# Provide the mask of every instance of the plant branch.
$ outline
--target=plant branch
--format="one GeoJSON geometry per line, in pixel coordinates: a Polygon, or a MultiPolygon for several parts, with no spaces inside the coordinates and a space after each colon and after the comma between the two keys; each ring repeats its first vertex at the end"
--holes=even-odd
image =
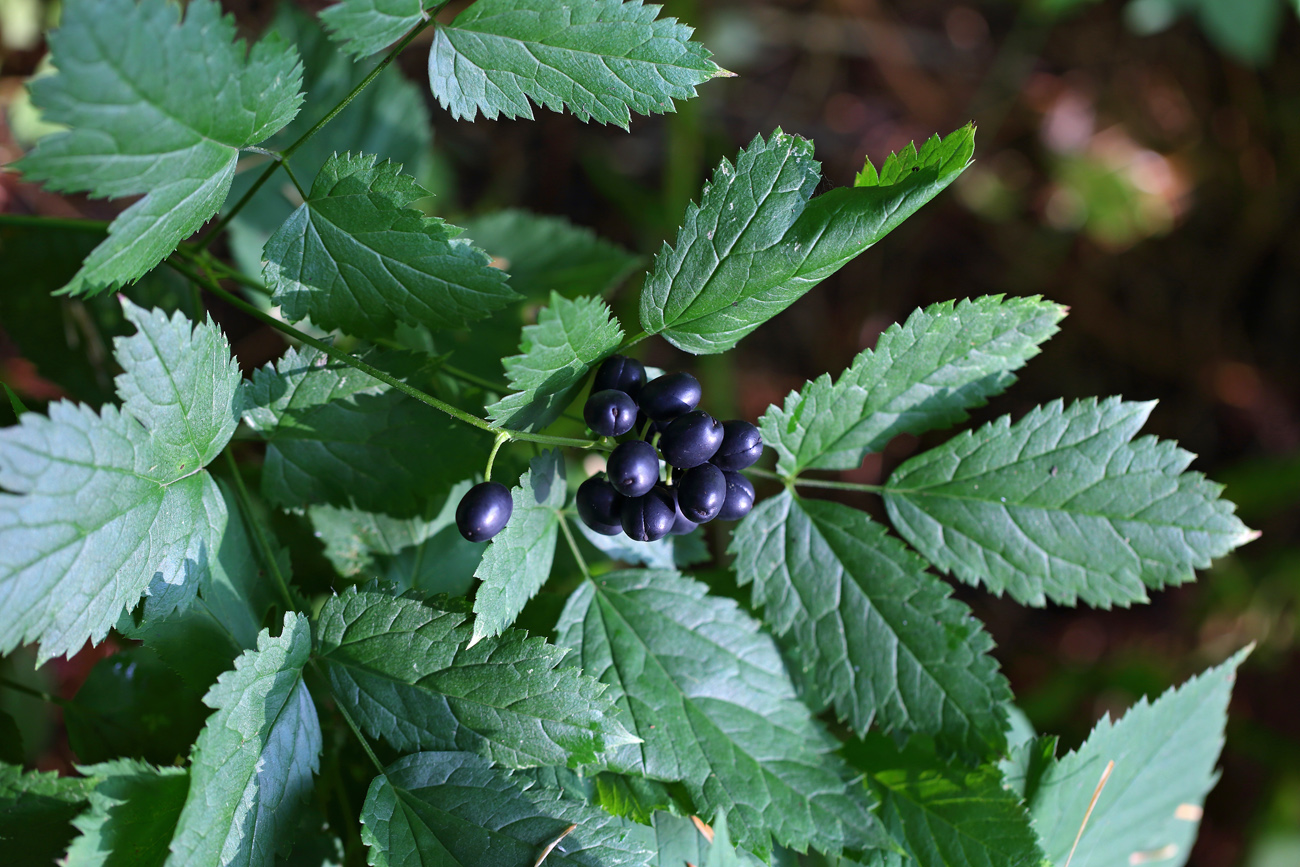
{"type": "Polygon", "coordinates": [[[793,486],[862,492],[879,494],[884,492],[885,486],[862,483],[854,483],[830,480],[812,479],[797,476],[791,478],[758,468],[748,468],[744,472],[753,476],[780,481],[789,486],[793,486]]]}
{"type": "Polygon", "coordinates": [[[0,677],[0,686],[61,707],[69,704],[70,702],[50,694],[33,688],[5,677],[0,677]]]}
{"type": "Polygon", "coordinates": [[[110,223],[107,221],[71,218],[58,218],[33,215],[13,214],[0,214],[0,227],[4,225],[44,228],[54,228],[85,231],[107,231],[110,223]]]}
{"type": "Polygon", "coordinates": [[[286,605],[286,611],[296,610],[296,605],[273,549],[260,524],[255,518],[252,508],[251,498],[244,483],[241,472],[231,452],[227,449],[224,454],[234,480],[241,507],[245,513],[251,526],[258,545],[261,550],[268,569],[273,577],[286,605]]]}
{"type": "Polygon", "coordinates": [[[590,580],[591,576],[586,561],[577,545],[564,511],[559,511],[559,522],[571,551],[577,563],[581,573],[585,579],[590,580]]]}
{"type": "MultiPolygon", "coordinates": [[[[335,693],[331,687],[329,691],[336,707],[361,744],[364,750],[380,775],[385,775],[385,769],[367,740],[343,703],[335,693]]],[[[320,669],[315,659],[309,663],[314,671],[329,685],[329,680],[320,669]]]]}

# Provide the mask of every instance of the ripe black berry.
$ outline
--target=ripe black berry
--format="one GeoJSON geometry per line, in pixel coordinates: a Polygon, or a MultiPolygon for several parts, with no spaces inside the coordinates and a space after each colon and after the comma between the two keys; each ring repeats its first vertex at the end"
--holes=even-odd
{"type": "Polygon", "coordinates": [[[642,440],[631,440],[617,446],[609,456],[606,469],[610,483],[617,492],[627,497],[640,497],[646,495],[658,481],[660,466],[658,454],[651,444],[642,440]]]}
{"type": "Polygon", "coordinates": [[[701,385],[691,374],[683,372],[662,375],[647,383],[641,390],[637,396],[638,403],[647,416],[656,421],[665,421],[673,419],[694,409],[698,404],[702,395],[701,385]]]}
{"type": "Polygon", "coordinates": [[[677,504],[685,518],[696,523],[705,523],[714,519],[722,509],[727,495],[727,481],[723,471],[713,464],[705,463],[686,471],[677,483],[677,504]]]}
{"type": "Polygon", "coordinates": [[[584,407],[583,416],[591,430],[599,436],[619,436],[631,430],[636,420],[638,410],[634,399],[622,390],[606,389],[591,393],[584,407]]]}
{"type": "Polygon", "coordinates": [[[717,517],[722,520],[732,521],[741,519],[751,511],[754,503],[755,492],[752,484],[747,477],[738,472],[723,471],[727,484],[727,492],[723,507],[717,517]]]}
{"type": "Polygon", "coordinates": [[[510,492],[504,485],[494,482],[482,482],[470,488],[457,506],[456,515],[457,528],[465,539],[471,542],[482,542],[491,539],[505,527],[512,513],[513,504],[510,492]]]}
{"type": "Polygon", "coordinates": [[[639,361],[620,355],[614,355],[606,359],[597,371],[593,380],[591,391],[595,392],[608,389],[615,389],[635,397],[647,379],[645,368],[639,361]]]}
{"type": "Polygon", "coordinates": [[[724,430],[722,425],[705,412],[696,410],[682,415],[671,422],[660,438],[659,447],[664,458],[671,466],[684,469],[694,467],[707,462],[717,451],[723,440],[724,430]]]}
{"type": "Polygon", "coordinates": [[[663,486],[656,486],[643,496],[625,499],[621,511],[622,527],[629,537],[637,541],[649,542],[658,540],[667,535],[673,527],[676,516],[676,510],[672,495],[663,486]]]}
{"type": "Polygon", "coordinates": [[[579,486],[576,497],[576,505],[580,519],[590,528],[600,534],[610,536],[618,535],[621,531],[621,509],[624,497],[617,492],[607,480],[594,476],[585,481],[579,486]]]}
{"type": "Polygon", "coordinates": [[[756,426],[748,422],[739,420],[730,420],[723,423],[723,439],[718,451],[709,461],[723,470],[736,472],[754,464],[762,454],[763,443],[760,431],[756,426]]]}
{"type": "Polygon", "coordinates": [[[676,506],[674,522],[670,530],[670,535],[685,535],[697,529],[698,524],[685,516],[682,511],[679,497],[675,497],[674,501],[676,506]]]}

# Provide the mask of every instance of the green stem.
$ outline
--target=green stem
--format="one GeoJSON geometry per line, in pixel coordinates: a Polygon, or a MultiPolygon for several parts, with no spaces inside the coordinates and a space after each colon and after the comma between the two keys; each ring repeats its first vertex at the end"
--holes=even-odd
{"type": "Polygon", "coordinates": [[[0,677],[0,685],[9,689],[58,706],[66,706],[69,702],[56,696],[50,694],[25,685],[5,677],[0,677]]]}
{"type": "Polygon", "coordinates": [[[298,193],[300,197],[304,202],[308,199],[308,195],[304,188],[296,177],[287,160],[283,160],[283,166],[285,171],[298,193]]]}
{"type": "Polygon", "coordinates": [[[55,218],[32,215],[10,214],[0,214],[0,226],[6,225],[43,228],[54,228],[87,231],[107,231],[110,224],[108,221],[68,218],[55,218]]]}
{"type": "Polygon", "coordinates": [[[487,463],[485,471],[485,482],[490,482],[492,470],[496,456],[503,443],[509,440],[509,436],[504,433],[499,433],[495,439],[487,463]]]}
{"type": "Polygon", "coordinates": [[[577,545],[576,541],[564,512],[562,510],[559,514],[559,522],[571,551],[577,563],[581,573],[586,580],[590,580],[591,576],[585,560],[577,545]]]}
{"type": "Polygon", "coordinates": [[[241,471],[231,452],[227,449],[224,454],[234,480],[241,507],[248,519],[248,524],[252,527],[257,544],[281,594],[286,606],[286,611],[296,610],[297,606],[294,601],[273,549],[253,511],[251,498],[243,480],[241,471]]]}
{"type": "MultiPolygon", "coordinates": [[[[361,744],[364,750],[380,775],[386,774],[384,768],[357,724],[343,703],[331,688],[330,691],[336,707],[361,744]]],[[[317,674],[324,678],[326,683],[330,682],[321,671],[314,658],[310,664],[317,674]]]]}
{"type": "Polygon", "coordinates": [[[862,483],[856,483],[796,477],[787,477],[766,470],[755,468],[749,468],[743,472],[751,475],[783,482],[788,486],[793,486],[873,493],[880,494],[886,490],[885,486],[862,483]]]}
{"type": "Polygon", "coordinates": [[[650,336],[644,330],[637,334],[625,339],[618,351],[620,353],[645,340],[650,336]]]}
{"type": "Polygon", "coordinates": [[[506,394],[509,390],[505,385],[491,381],[472,373],[444,363],[439,366],[439,370],[447,375],[464,382],[499,394],[506,394]]]}

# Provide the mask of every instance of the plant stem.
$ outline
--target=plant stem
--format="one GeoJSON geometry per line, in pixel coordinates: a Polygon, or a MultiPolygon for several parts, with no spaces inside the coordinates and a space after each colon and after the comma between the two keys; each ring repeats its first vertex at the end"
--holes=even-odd
{"type": "MultiPolygon", "coordinates": [[[[365,737],[343,703],[331,688],[330,692],[336,707],[361,744],[380,776],[385,774],[384,768],[365,737]]],[[[324,679],[328,685],[329,680],[320,669],[314,659],[309,662],[315,672],[324,679]]]]}
{"type": "Polygon", "coordinates": [[[308,195],[304,188],[296,177],[287,160],[283,160],[283,166],[285,171],[298,193],[300,197],[304,202],[308,199],[308,195]]]}
{"type": "Polygon", "coordinates": [[[0,685],[9,689],[58,706],[64,706],[70,703],[68,701],[12,680],[6,677],[0,677],[0,685]]]}
{"type": "Polygon", "coordinates": [[[492,470],[497,453],[504,442],[509,441],[509,436],[503,433],[499,433],[496,437],[488,459],[485,471],[485,482],[490,482],[492,470]]]}
{"type": "Polygon", "coordinates": [[[493,382],[470,372],[461,369],[444,363],[439,365],[439,370],[451,377],[461,380],[466,383],[500,394],[507,394],[509,389],[502,384],[493,382]]]}
{"type": "Polygon", "coordinates": [[[264,533],[260,522],[256,520],[252,508],[252,502],[242,477],[242,474],[231,452],[227,449],[223,452],[234,480],[241,506],[248,519],[248,524],[252,527],[258,546],[261,550],[267,566],[274,579],[286,606],[286,611],[293,611],[298,607],[295,603],[272,547],[264,533]]]}
{"type": "Polygon", "coordinates": [[[85,231],[107,231],[110,224],[106,221],[70,218],[56,218],[33,215],[11,214],[0,214],[0,226],[9,225],[42,228],[54,228],[85,231]]]}
{"type": "Polygon", "coordinates": [[[642,331],[637,334],[625,339],[619,350],[620,353],[643,341],[650,336],[644,331],[642,331]]]}
{"type": "Polygon", "coordinates": [[[581,573],[585,579],[590,580],[591,576],[585,560],[577,545],[568,521],[563,510],[559,513],[559,522],[571,551],[577,563],[581,573]]]}
{"type": "Polygon", "coordinates": [[[792,478],[783,476],[766,470],[755,468],[748,468],[744,472],[751,475],[783,482],[788,486],[794,486],[873,493],[879,494],[885,492],[885,487],[880,485],[805,478],[797,476],[792,478]]]}

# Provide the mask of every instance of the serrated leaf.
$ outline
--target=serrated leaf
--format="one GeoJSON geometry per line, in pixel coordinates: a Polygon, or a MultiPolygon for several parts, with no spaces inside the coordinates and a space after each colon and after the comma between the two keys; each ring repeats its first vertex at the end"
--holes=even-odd
{"type": "Polygon", "coordinates": [[[1013,425],[1007,416],[910,459],[895,470],[884,489],[885,504],[896,529],[932,563],[971,584],[982,580],[991,590],[1030,605],[1087,603],[1102,608],[1147,600],[1146,590],[1193,580],[1193,571],[1256,536],[1235,517],[1232,504],[1217,498],[1223,487],[1185,470],[1194,456],[1170,442],[1147,437],[1131,441],[1155,405],[1109,399],[1079,401],[1064,409],[1060,400],[1034,410],[1013,425]]]}
{"type": "Polygon", "coordinates": [[[544,428],[558,417],[582,383],[591,366],[614,352],[623,337],[621,328],[606,304],[596,296],[569,300],[552,292],[549,306],[539,311],[537,323],[524,328],[520,340],[520,355],[502,359],[510,387],[516,391],[488,408],[489,417],[495,426],[517,430],[534,431],[544,428]]]}
{"type": "Polygon", "coordinates": [[[1222,748],[1227,709],[1237,669],[1251,649],[1247,647],[1220,665],[1206,671],[1149,703],[1145,697],[1116,722],[1104,715],[1082,746],[1048,767],[1029,807],[1044,850],[1054,864],[1064,864],[1107,763],[1114,760],[1114,768],[1098,798],[1075,853],[1075,864],[1118,864],[1157,863],[1177,867],[1185,863],[1196,835],[1204,799],[1218,778],[1214,768],[1222,748]]]}
{"type": "Polygon", "coordinates": [[[311,628],[306,616],[287,611],[280,636],[272,638],[265,629],[259,636],[256,650],[248,650],[235,661],[235,668],[222,675],[203,700],[214,709],[196,743],[191,766],[191,785],[166,862],[173,867],[203,867],[207,865],[273,865],[278,852],[288,851],[297,813],[310,794],[322,747],[321,725],[301,674],[311,654],[311,628]]]}
{"type": "Polygon", "coordinates": [[[0,650],[7,652],[22,642],[40,640],[39,660],[76,651],[88,640],[99,642],[122,613],[147,592],[146,614],[160,616],[192,600],[221,541],[214,529],[226,524],[226,510],[218,487],[203,469],[225,446],[238,423],[240,375],[224,336],[211,319],[196,326],[182,316],[145,311],[124,300],[125,315],[140,329],[133,337],[115,339],[115,356],[125,371],[115,379],[122,406],[105,406],[98,412],[65,401],[49,405],[49,417],[26,413],[17,426],[0,429],[0,486],[13,493],[0,494],[0,650]]]}
{"type": "Polygon", "coordinates": [[[318,656],[338,700],[348,706],[364,729],[404,752],[419,749],[473,750],[504,766],[575,765],[593,761],[604,749],[633,740],[616,718],[604,686],[563,663],[567,652],[516,629],[470,646],[471,630],[464,613],[435,610],[414,600],[354,590],[326,601],[317,630],[318,656]]]}
{"type": "MultiPolygon", "coordinates": [[[[259,369],[245,386],[245,421],[268,442],[262,478],[262,493],[271,503],[284,508],[302,508],[324,504],[407,517],[418,514],[430,498],[437,498],[464,477],[467,468],[486,458],[490,438],[391,387],[312,348],[291,349],[274,365],[259,369]]],[[[419,373],[423,362],[409,355],[377,352],[366,361],[404,380],[419,373]]]]}
{"type": "Polygon", "coordinates": [[[892,182],[840,188],[811,199],[821,175],[811,141],[776,130],[766,141],[759,135],[737,157],[734,165],[723,159],[697,204],[689,204],[675,247],[664,244],[641,291],[641,324],[648,334],[659,334],[679,348],[695,354],[721,353],[803,295],[809,289],[877,241],[950,184],[965,169],[973,152],[974,127],[966,126],[941,140],[936,136],[926,143],[908,173],[892,182]]]}
{"type": "Polygon", "coordinates": [[[168,855],[168,845],[185,801],[189,786],[188,772],[178,767],[156,768],[146,763],[130,759],[121,759],[82,769],[101,781],[89,795],[90,809],[72,822],[80,833],[69,848],[64,863],[67,867],[162,867],[168,855]]]}
{"type": "Polygon", "coordinates": [[[457,237],[459,229],[408,207],[412,202],[429,194],[389,160],[378,164],[374,155],[334,154],[319,172],[307,199],[266,242],[263,275],[285,317],[294,322],[309,317],[318,326],[370,338],[390,338],[398,322],[437,330],[460,328],[503,307],[518,296],[506,286],[506,273],[490,266],[490,257],[457,237]]]}
{"type": "Polygon", "coordinates": [[[684,867],[691,864],[700,867],[758,867],[762,862],[747,853],[739,852],[733,847],[727,834],[725,813],[712,826],[715,835],[712,842],[702,834],[693,819],[657,811],[653,817],[653,827],[632,827],[631,836],[655,853],[648,867],[684,867]]]}
{"type": "Polygon", "coordinates": [[[332,38],[340,42],[347,52],[359,56],[372,54],[397,41],[418,23],[427,17],[426,10],[443,4],[438,0],[343,0],[320,12],[320,19],[328,29],[332,38]]]}
{"type": "Polygon", "coordinates": [[[550,575],[561,518],[560,510],[565,506],[567,488],[563,453],[557,449],[540,454],[530,462],[529,469],[511,491],[513,510],[509,522],[488,547],[474,575],[482,581],[475,594],[474,609],[473,641],[498,634],[513,622],[526,604],[538,591],[550,575]]]}
{"type": "Polygon", "coordinates": [[[765,620],[779,636],[789,631],[815,705],[832,704],[861,736],[874,723],[889,732],[931,734],[947,748],[966,756],[985,757],[1000,753],[1005,746],[1003,702],[1011,699],[1011,690],[990,653],[994,643],[965,605],[951,597],[948,585],[925,570],[925,564],[864,513],[836,502],[800,499],[788,491],[760,503],[737,528],[731,548],[739,585],[753,583],[753,604],[764,608],[765,620]]]}
{"type": "Polygon", "coordinates": [[[545,864],[560,867],[628,867],[647,864],[652,853],[625,839],[627,833],[618,819],[579,800],[533,785],[531,780],[491,768],[483,758],[467,753],[418,753],[398,760],[373,781],[362,809],[362,836],[369,848],[370,864],[379,867],[414,867],[431,864],[480,864],[488,852],[493,867],[536,867],[546,847],[560,840],[546,855],[545,864]]]}
{"type": "Polygon", "coordinates": [[[50,865],[63,851],[75,832],[71,822],[82,810],[97,781],[91,777],[60,776],[55,772],[32,771],[24,773],[20,766],[0,764],[0,863],[18,865],[50,865]]]}
{"type": "Polygon", "coordinates": [[[880,834],[861,790],[845,782],[846,767],[831,753],[837,745],[798,700],[773,641],[730,600],[707,596],[705,586],[667,571],[640,570],[607,574],[582,585],[570,598],[556,628],[559,643],[577,649],[583,669],[608,684],[632,731],[643,743],[618,748],[606,762],[611,769],[684,784],[698,811],[708,816],[724,810],[738,844],[765,858],[772,850],[772,840],[801,851],[810,846],[831,852],[868,845],[880,834]]]}
{"type": "Polygon", "coordinates": [[[1055,333],[1066,308],[1038,297],[1005,299],[1001,296],[986,296],[957,303],[943,302],[914,312],[903,325],[893,325],[880,336],[875,348],[863,351],[833,384],[828,373],[786,397],[783,409],[772,405],[760,420],[764,443],[777,451],[777,470],[789,478],[807,469],[840,470],[858,468],[866,454],[882,451],[891,438],[902,433],[917,434],[954,425],[968,419],[967,409],[981,406],[1015,381],[1014,371],[1039,352],[1038,346],[1055,333]]]}
{"type": "Polygon", "coordinates": [[[631,0],[588,0],[559,4],[545,0],[480,0],[447,25],[437,24],[428,63],[430,84],[434,97],[454,118],[472,120],[481,112],[488,119],[534,116],[528,100],[555,112],[566,108],[585,123],[590,119],[628,129],[631,111],[647,115],[674,111],[673,101],[694,98],[696,86],[722,73],[703,46],[690,40],[692,29],[673,18],[655,19],[662,7],[631,0]]]}
{"type": "Polygon", "coordinates": [[[229,189],[241,148],[261,142],[293,119],[300,104],[301,70],[295,50],[278,39],[262,40],[249,50],[237,40],[234,23],[214,0],[194,0],[184,8],[161,0],[69,0],[63,5],[59,28],[50,35],[52,59],[59,73],[31,82],[32,97],[46,120],[72,127],[44,138],[18,166],[28,180],[44,182],[48,188],[114,198],[146,194],[113,221],[108,238],[89,256],[65,291],[88,293],[134,281],[153,268],[219,210],[229,189]]]}

